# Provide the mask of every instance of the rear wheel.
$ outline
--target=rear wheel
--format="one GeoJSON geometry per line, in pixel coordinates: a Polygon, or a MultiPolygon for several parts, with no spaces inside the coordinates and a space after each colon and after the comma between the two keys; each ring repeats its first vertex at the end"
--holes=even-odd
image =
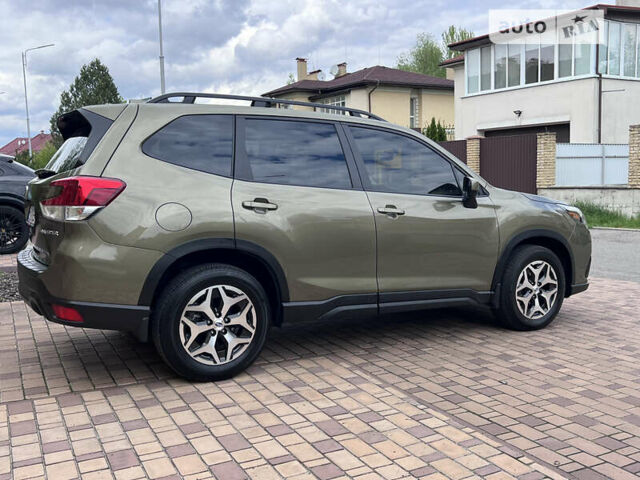
{"type": "Polygon", "coordinates": [[[263,348],[271,322],[269,304],[264,290],[254,277],[235,267],[218,264],[208,264],[186,270],[172,280],[163,291],[154,310],[152,325],[152,336],[157,349],[167,364],[182,376],[192,380],[207,381],[228,378],[242,371],[252,363],[263,348]]]}
{"type": "Polygon", "coordinates": [[[565,286],[565,274],[562,264],[556,255],[550,250],[544,247],[532,245],[527,245],[517,249],[513,254],[503,275],[499,309],[497,315],[507,327],[517,330],[533,330],[543,328],[553,321],[560,309],[564,298],[565,286]]]}
{"type": "Polygon", "coordinates": [[[13,207],[4,205],[0,207],[0,254],[7,254],[14,253],[22,249],[28,240],[28,228],[25,221],[24,213],[13,207]]]}

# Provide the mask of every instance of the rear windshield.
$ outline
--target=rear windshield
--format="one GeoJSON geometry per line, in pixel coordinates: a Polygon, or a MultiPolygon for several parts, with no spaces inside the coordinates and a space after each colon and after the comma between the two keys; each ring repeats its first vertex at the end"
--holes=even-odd
{"type": "Polygon", "coordinates": [[[57,173],[73,169],[79,164],[80,157],[88,140],[88,137],[73,137],[66,140],[63,144],[57,151],[46,166],[45,169],[52,171],[57,173]]]}

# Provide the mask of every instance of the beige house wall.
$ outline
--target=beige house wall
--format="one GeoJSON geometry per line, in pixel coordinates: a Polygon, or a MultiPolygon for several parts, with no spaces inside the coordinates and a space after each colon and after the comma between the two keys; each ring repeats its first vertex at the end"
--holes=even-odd
{"type": "MultiPolygon", "coordinates": [[[[558,123],[570,123],[570,143],[598,143],[598,79],[594,77],[556,82],[465,97],[464,65],[455,66],[455,78],[454,100],[456,139],[462,139],[475,135],[482,135],[487,129],[520,127],[558,123]],[[515,109],[523,112],[519,118],[513,113],[515,109]]],[[[628,126],[640,123],[640,81],[608,78],[604,78],[602,87],[603,91],[602,122],[602,143],[628,143],[628,126]]]]}
{"type": "MultiPolygon", "coordinates": [[[[454,121],[454,97],[451,91],[433,90],[428,89],[414,90],[408,88],[380,86],[374,90],[374,87],[353,88],[350,92],[338,94],[345,96],[346,106],[366,111],[369,111],[369,92],[373,91],[371,95],[371,102],[372,112],[388,121],[409,128],[410,103],[411,93],[418,92],[420,117],[424,128],[433,117],[447,125],[452,125],[454,121]]],[[[278,98],[309,102],[309,94],[305,92],[295,92],[279,95],[278,98]]],[[[294,107],[298,109],[311,109],[308,107],[294,107]]]]}
{"type": "Polygon", "coordinates": [[[371,93],[371,108],[372,112],[388,121],[404,127],[409,127],[410,97],[411,89],[380,87],[371,93]]]}
{"type": "Polygon", "coordinates": [[[434,118],[445,126],[453,126],[455,122],[454,107],[454,95],[449,91],[422,89],[420,99],[420,107],[421,127],[424,128],[430,123],[432,118],[434,118]]]}

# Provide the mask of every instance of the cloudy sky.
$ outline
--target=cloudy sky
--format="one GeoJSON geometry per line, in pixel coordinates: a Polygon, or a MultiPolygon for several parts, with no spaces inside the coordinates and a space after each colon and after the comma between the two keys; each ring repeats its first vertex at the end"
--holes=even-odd
{"type": "MultiPolygon", "coordinates": [[[[429,32],[437,36],[452,23],[482,34],[487,32],[489,8],[579,8],[594,2],[575,0],[513,0],[507,4],[502,0],[302,0],[163,0],[163,25],[167,91],[188,90],[246,94],[259,94],[284,84],[290,72],[295,72],[295,56],[309,57],[310,69],[320,68],[327,72],[332,64],[348,61],[348,71],[378,64],[394,66],[399,55],[411,48],[418,33],[429,32]]],[[[0,93],[0,123],[0,147],[17,136],[26,136],[21,50],[54,42],[55,47],[29,52],[28,81],[32,134],[49,129],[49,119],[58,106],[60,93],[68,88],[82,65],[98,57],[108,66],[122,96],[127,99],[146,97],[159,94],[157,0],[0,0],[0,18],[4,19],[0,33],[0,93]]]]}

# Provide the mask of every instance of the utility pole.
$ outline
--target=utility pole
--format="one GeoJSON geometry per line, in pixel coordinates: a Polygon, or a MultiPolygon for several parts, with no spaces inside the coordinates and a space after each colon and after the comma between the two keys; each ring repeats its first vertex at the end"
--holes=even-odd
{"type": "Polygon", "coordinates": [[[159,54],[160,74],[161,90],[161,94],[165,94],[165,84],[164,61],[163,49],[162,26],[161,1],[162,0],[158,0],[158,11],[159,33],[159,54]]]}
{"type": "Polygon", "coordinates": [[[30,123],[28,102],[27,87],[26,73],[27,59],[27,53],[30,51],[54,46],[54,44],[47,44],[27,49],[22,52],[23,81],[24,83],[25,107],[26,111],[27,133],[29,154],[29,158],[32,159],[32,149],[30,129],[30,123]]]}

